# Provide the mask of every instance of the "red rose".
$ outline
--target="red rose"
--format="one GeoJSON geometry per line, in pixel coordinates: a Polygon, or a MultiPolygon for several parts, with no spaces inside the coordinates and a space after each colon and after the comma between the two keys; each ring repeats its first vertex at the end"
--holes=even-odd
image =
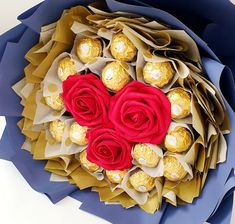
{"type": "Polygon", "coordinates": [[[92,74],[88,74],[86,75],[73,75],[68,77],[63,83],[63,97],[66,110],[70,112],[73,116],[77,123],[83,126],[91,127],[95,127],[104,123],[108,122],[108,109],[110,101],[111,96],[110,95],[103,84],[99,78],[92,74]]]}
{"type": "Polygon", "coordinates": [[[124,88],[111,98],[109,112],[109,117],[115,128],[118,133],[119,134],[129,140],[135,142],[149,143],[156,144],[160,144],[164,138],[171,122],[171,108],[170,103],[165,94],[161,90],[154,87],[148,86],[144,84],[137,81],[133,81],[124,87],[124,88]]]}
{"type": "Polygon", "coordinates": [[[131,143],[117,134],[112,124],[109,123],[103,126],[98,127],[88,132],[87,137],[88,141],[87,152],[87,158],[89,161],[94,163],[107,170],[121,170],[130,168],[132,164],[132,160],[131,151],[132,146],[131,143]]]}

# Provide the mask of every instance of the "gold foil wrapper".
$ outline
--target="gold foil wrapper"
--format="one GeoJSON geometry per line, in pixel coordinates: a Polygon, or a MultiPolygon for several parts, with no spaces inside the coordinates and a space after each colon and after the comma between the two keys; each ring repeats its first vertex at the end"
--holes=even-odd
{"type": "Polygon", "coordinates": [[[133,151],[133,158],[141,165],[148,167],[156,167],[160,159],[160,158],[148,145],[144,144],[136,144],[133,151]]]}
{"type": "Polygon", "coordinates": [[[81,39],[80,39],[77,44],[77,55],[80,60],[84,63],[88,63],[91,62],[97,57],[101,56],[102,52],[102,44],[100,40],[98,39],[86,37],[81,39]]]}
{"type": "Polygon", "coordinates": [[[189,148],[192,144],[193,139],[191,134],[189,130],[187,128],[178,126],[172,130],[168,132],[165,138],[164,143],[166,149],[171,152],[179,152],[177,153],[183,152],[189,149],[189,148]]]}
{"type": "Polygon", "coordinates": [[[191,97],[189,93],[187,92],[182,88],[176,88],[168,93],[167,96],[171,104],[171,115],[173,119],[181,119],[187,117],[191,112],[191,97]]]}
{"type": "Polygon", "coordinates": [[[81,145],[85,145],[87,144],[87,140],[86,135],[88,128],[83,126],[80,126],[78,123],[74,122],[71,126],[69,132],[69,136],[71,141],[76,144],[81,145]]]}
{"type": "Polygon", "coordinates": [[[111,42],[110,50],[113,57],[118,60],[123,61],[130,62],[128,61],[133,61],[133,60],[137,53],[137,49],[136,48],[126,35],[122,33],[117,33],[119,34],[114,35],[111,42]]]}
{"type": "MultiPolygon", "coordinates": [[[[130,81],[130,77],[128,73],[120,62],[112,62],[108,64],[107,64],[103,70],[101,75],[102,81],[106,87],[110,90],[114,92],[116,92],[120,90],[130,81]]],[[[128,66],[126,63],[125,66],[128,66]]]]}
{"type": "Polygon", "coordinates": [[[141,170],[137,170],[139,171],[134,172],[129,178],[130,183],[134,188],[136,191],[141,192],[147,192],[151,191],[154,187],[154,181],[155,179],[147,174],[143,171],[141,170]]]}
{"type": "Polygon", "coordinates": [[[64,109],[64,104],[63,99],[61,94],[53,94],[53,95],[45,97],[45,101],[48,106],[57,111],[62,111],[60,110],[64,109]]]}
{"type": "Polygon", "coordinates": [[[145,82],[149,84],[160,88],[164,86],[169,83],[172,79],[174,75],[174,71],[170,63],[168,62],[147,62],[144,67],[143,70],[143,77],[145,82]]]}
{"type": "Polygon", "coordinates": [[[107,170],[106,173],[107,177],[111,183],[118,184],[120,184],[122,181],[124,177],[127,172],[127,170],[107,170]]]}
{"type": "Polygon", "coordinates": [[[67,57],[63,58],[63,59],[59,61],[58,66],[58,77],[59,77],[61,81],[65,81],[68,77],[68,76],[76,74],[78,74],[75,66],[75,62],[70,57],[67,57]]]}
{"type": "Polygon", "coordinates": [[[50,122],[49,126],[49,130],[52,136],[57,142],[61,142],[62,141],[62,137],[64,132],[65,127],[65,123],[61,121],[57,120],[55,121],[50,122]]]}
{"type": "Polygon", "coordinates": [[[183,179],[187,174],[187,172],[180,163],[177,159],[176,157],[172,156],[165,156],[164,159],[164,177],[171,181],[179,181],[183,179]]]}
{"type": "Polygon", "coordinates": [[[91,162],[87,160],[87,154],[86,150],[85,150],[81,152],[79,156],[80,161],[82,166],[86,168],[88,171],[93,172],[97,171],[100,167],[94,163],[91,162]]]}

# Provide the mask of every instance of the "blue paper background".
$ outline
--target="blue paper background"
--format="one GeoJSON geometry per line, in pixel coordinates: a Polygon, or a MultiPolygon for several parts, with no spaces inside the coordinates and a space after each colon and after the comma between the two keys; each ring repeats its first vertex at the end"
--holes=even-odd
{"type": "MultiPolygon", "coordinates": [[[[38,40],[40,27],[55,21],[65,8],[80,4],[87,4],[92,1],[76,0],[47,0],[19,16],[22,24],[4,34],[0,38],[0,115],[6,116],[7,124],[0,145],[0,158],[11,160],[27,181],[35,190],[45,193],[54,203],[69,195],[83,202],[81,209],[92,213],[104,218],[113,223],[120,224],[126,223],[130,224],[157,223],[171,224],[182,222],[189,224],[201,224],[219,207],[216,213],[208,220],[212,223],[229,223],[230,212],[225,212],[232,204],[231,194],[235,185],[235,177],[230,171],[234,167],[235,155],[234,151],[235,137],[234,131],[226,138],[229,146],[227,162],[220,165],[218,169],[210,172],[206,185],[200,197],[191,205],[185,205],[177,208],[164,204],[161,210],[153,215],[147,214],[137,207],[126,210],[118,205],[111,205],[107,206],[100,202],[97,194],[88,190],[82,191],[73,186],[66,183],[55,183],[49,181],[50,174],[43,170],[45,162],[32,160],[31,154],[20,149],[24,139],[16,125],[20,117],[22,109],[20,105],[20,100],[11,89],[12,85],[22,78],[23,70],[27,63],[23,56],[38,40]],[[222,201],[225,198],[220,207],[218,203],[222,201]]],[[[235,72],[235,47],[233,43],[235,38],[235,7],[227,1],[198,0],[194,2],[181,0],[176,1],[168,0],[149,1],[151,0],[138,1],[130,0],[123,3],[112,0],[106,0],[110,11],[126,11],[133,12],[160,20],[172,25],[173,27],[186,30],[199,46],[204,58],[202,59],[205,70],[209,78],[223,94],[226,100],[226,104],[231,122],[232,130],[235,130],[235,115],[233,109],[235,109],[235,86],[231,70],[220,63],[219,59],[235,72]],[[193,31],[186,27],[182,22],[189,26],[193,31]],[[157,8],[147,7],[152,4],[157,8]],[[199,34],[205,41],[198,37],[199,34]],[[210,7],[210,11],[204,9],[210,7]],[[228,16],[220,16],[225,14],[228,16]]]]}

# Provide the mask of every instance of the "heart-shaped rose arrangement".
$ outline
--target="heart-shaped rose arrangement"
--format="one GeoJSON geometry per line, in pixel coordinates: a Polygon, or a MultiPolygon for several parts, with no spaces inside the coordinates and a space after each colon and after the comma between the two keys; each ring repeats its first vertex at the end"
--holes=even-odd
{"type": "Polygon", "coordinates": [[[79,125],[88,127],[89,129],[87,136],[88,141],[87,152],[87,159],[92,162],[107,170],[120,170],[132,168],[132,160],[131,151],[134,143],[142,143],[161,144],[167,132],[171,122],[171,109],[169,100],[161,90],[144,84],[137,81],[133,81],[128,84],[113,96],[111,96],[102,82],[98,77],[92,74],[74,75],[68,77],[63,83],[63,98],[67,111],[71,113],[74,118],[79,125]]]}

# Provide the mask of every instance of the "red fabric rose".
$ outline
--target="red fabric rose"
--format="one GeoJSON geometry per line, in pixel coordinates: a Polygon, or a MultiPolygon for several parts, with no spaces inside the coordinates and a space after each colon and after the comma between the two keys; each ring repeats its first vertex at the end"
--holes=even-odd
{"type": "Polygon", "coordinates": [[[156,144],[160,144],[164,138],[171,122],[171,108],[170,103],[165,94],[161,90],[154,87],[148,86],[144,84],[137,81],[133,81],[124,87],[124,88],[111,98],[109,112],[109,117],[119,135],[120,135],[131,141],[136,142],[149,143],[156,144]]]}
{"type": "Polygon", "coordinates": [[[132,165],[132,161],[131,150],[132,146],[130,142],[117,134],[112,124],[109,123],[103,126],[99,127],[92,130],[87,133],[88,144],[87,149],[87,158],[89,161],[94,163],[107,170],[121,170],[130,168],[132,165]]]}
{"type": "Polygon", "coordinates": [[[70,112],[73,116],[77,123],[83,126],[91,127],[95,127],[108,122],[108,109],[111,97],[101,80],[91,73],[86,75],[73,75],[68,77],[63,83],[63,97],[66,110],[70,112]]]}

